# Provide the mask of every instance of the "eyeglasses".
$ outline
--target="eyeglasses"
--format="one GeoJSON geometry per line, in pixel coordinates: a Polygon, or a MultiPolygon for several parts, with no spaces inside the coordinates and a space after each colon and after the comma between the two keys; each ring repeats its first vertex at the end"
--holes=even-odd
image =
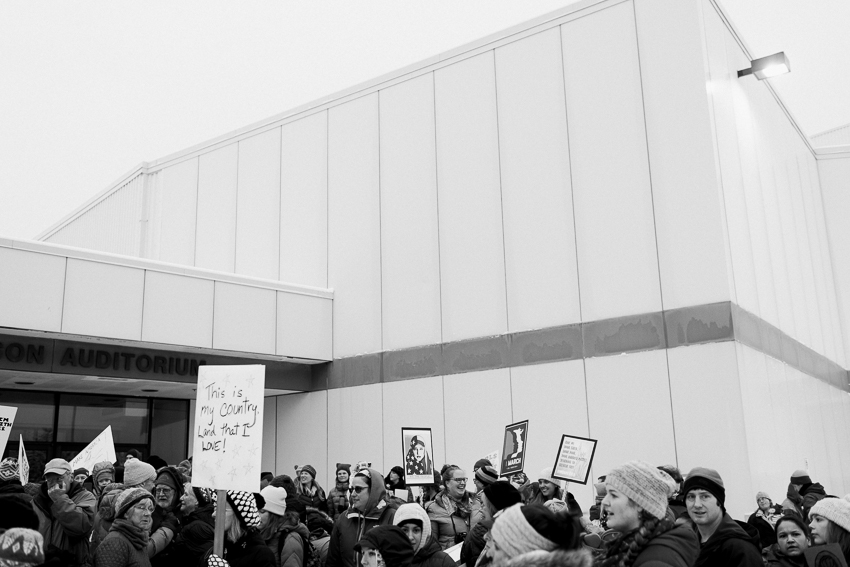
{"type": "Polygon", "coordinates": [[[455,478],[449,479],[459,483],[457,484],[462,484],[467,482],[467,478],[463,477],[459,478],[455,478]]]}
{"type": "Polygon", "coordinates": [[[353,486],[349,488],[349,493],[355,492],[358,494],[367,489],[369,488],[366,486],[353,486]]]}
{"type": "Polygon", "coordinates": [[[143,512],[152,513],[154,509],[154,506],[147,502],[142,502],[132,507],[139,511],[143,512]]]}
{"type": "Polygon", "coordinates": [[[158,486],[154,489],[155,494],[160,494],[169,495],[174,494],[174,489],[171,488],[166,486],[158,486]]]}

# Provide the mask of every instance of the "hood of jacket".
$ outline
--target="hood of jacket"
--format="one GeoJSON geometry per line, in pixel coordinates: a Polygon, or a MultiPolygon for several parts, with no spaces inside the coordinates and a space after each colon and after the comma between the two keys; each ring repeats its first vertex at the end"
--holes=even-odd
{"type": "Polygon", "coordinates": [[[167,475],[173,481],[177,488],[173,497],[172,503],[171,512],[177,514],[180,508],[180,499],[185,490],[185,480],[182,473],[175,467],[170,465],[158,469],[156,477],[158,478],[163,475],[167,475]]]}
{"type": "MultiPolygon", "coordinates": [[[[731,518],[728,513],[724,513],[723,519],[716,530],[707,541],[702,544],[702,549],[706,555],[719,548],[721,544],[731,539],[740,539],[750,543],[761,553],[759,536],[757,530],[753,527],[736,521],[731,518]],[[744,529],[746,525],[750,529],[744,529]]],[[[698,531],[696,536],[699,537],[698,531]]]]}
{"type": "Polygon", "coordinates": [[[415,555],[417,562],[420,562],[431,557],[437,552],[443,550],[437,539],[432,534],[426,539],[425,535],[423,530],[423,535],[415,555]]]}
{"type": "Polygon", "coordinates": [[[368,499],[362,513],[349,507],[349,517],[362,515],[367,518],[374,519],[378,518],[387,506],[387,493],[384,484],[384,479],[380,472],[374,469],[369,468],[361,471],[356,474],[362,474],[368,470],[371,485],[368,499]]]}
{"type": "Polygon", "coordinates": [[[811,483],[809,484],[804,484],[799,490],[799,496],[805,496],[811,494],[826,496],[825,488],[819,483],[811,483]]]}
{"type": "Polygon", "coordinates": [[[102,495],[98,508],[98,511],[102,519],[108,521],[113,521],[115,514],[114,504],[117,497],[122,491],[122,489],[112,489],[102,495]]]}
{"type": "Polygon", "coordinates": [[[688,565],[693,565],[697,558],[700,551],[698,537],[689,525],[680,525],[650,540],[647,544],[645,551],[654,549],[666,548],[672,550],[682,558],[684,563],[688,565]]]}
{"type": "MultiPolygon", "coordinates": [[[[431,522],[427,513],[423,507],[417,503],[407,503],[398,507],[393,519],[393,524],[399,526],[406,521],[415,520],[421,522],[422,530],[420,542],[414,552],[420,556],[424,557],[432,555],[432,553],[423,556],[424,549],[432,534],[431,522]]],[[[441,549],[438,542],[437,549],[441,549]]]]}

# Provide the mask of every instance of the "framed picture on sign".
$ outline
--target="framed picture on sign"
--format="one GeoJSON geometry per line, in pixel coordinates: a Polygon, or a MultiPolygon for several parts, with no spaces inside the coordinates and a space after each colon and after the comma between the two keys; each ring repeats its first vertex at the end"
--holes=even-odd
{"type": "Polygon", "coordinates": [[[595,451],[597,440],[563,434],[554,467],[552,477],[558,479],[586,485],[595,451]]]}
{"type": "Polygon", "coordinates": [[[433,452],[431,428],[402,428],[402,445],[404,461],[405,481],[408,486],[423,485],[429,485],[434,484],[434,466],[432,458],[433,452]]]}
{"type": "Polygon", "coordinates": [[[527,450],[528,428],[528,420],[516,423],[506,426],[505,431],[500,472],[500,476],[507,476],[518,472],[522,472],[524,467],[524,461],[527,450]]]}

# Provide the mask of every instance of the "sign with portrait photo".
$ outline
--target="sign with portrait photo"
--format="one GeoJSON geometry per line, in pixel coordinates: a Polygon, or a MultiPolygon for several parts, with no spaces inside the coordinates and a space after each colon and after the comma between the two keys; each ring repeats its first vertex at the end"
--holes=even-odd
{"type": "Polygon", "coordinates": [[[419,485],[429,485],[434,484],[434,466],[432,458],[433,452],[431,428],[402,428],[402,438],[404,462],[405,481],[408,486],[419,485]]]}
{"type": "Polygon", "coordinates": [[[595,451],[597,440],[563,434],[560,446],[557,454],[552,477],[558,479],[586,485],[595,451]]]}
{"type": "Polygon", "coordinates": [[[505,431],[500,472],[500,476],[505,476],[523,471],[525,456],[527,452],[528,426],[528,420],[516,423],[506,426],[505,431]]]}

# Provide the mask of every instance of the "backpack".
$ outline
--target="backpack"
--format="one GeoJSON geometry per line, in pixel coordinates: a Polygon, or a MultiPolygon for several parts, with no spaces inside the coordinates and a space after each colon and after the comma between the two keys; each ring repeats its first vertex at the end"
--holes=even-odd
{"type": "MultiPolygon", "coordinates": [[[[297,532],[294,532],[301,539],[302,545],[302,567],[322,567],[322,561],[319,553],[312,544],[310,540],[304,538],[304,536],[297,532]]],[[[285,541],[289,534],[294,533],[290,531],[283,537],[279,538],[277,556],[279,557],[282,551],[285,541]]]]}

